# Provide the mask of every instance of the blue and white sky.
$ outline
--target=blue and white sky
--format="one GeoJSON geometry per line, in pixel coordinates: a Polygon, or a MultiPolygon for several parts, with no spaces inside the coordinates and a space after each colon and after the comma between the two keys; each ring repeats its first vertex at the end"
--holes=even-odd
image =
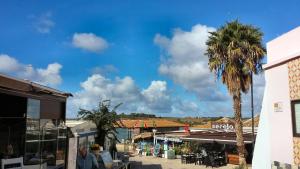
{"type": "MultiPolygon", "coordinates": [[[[227,21],[238,19],[242,22],[260,27],[264,34],[264,43],[300,25],[300,15],[299,11],[300,1],[296,0],[286,1],[264,1],[254,0],[250,1],[230,0],[186,0],[153,0],[149,1],[133,0],[92,0],[88,1],[78,0],[69,1],[53,0],[49,1],[27,0],[0,1],[0,72],[9,75],[38,82],[64,91],[73,93],[74,97],[68,99],[67,110],[67,117],[75,117],[79,107],[89,109],[94,108],[100,99],[111,99],[113,104],[124,103],[118,110],[125,113],[136,112],[152,113],[161,116],[232,116],[232,103],[226,89],[209,71],[207,65],[207,58],[204,54],[206,49],[205,41],[207,40],[208,32],[215,30],[227,21]]],[[[262,75],[255,77],[255,113],[260,111],[264,87],[264,79],[262,75]]],[[[243,116],[250,116],[249,95],[244,95],[243,104],[243,116]]]]}

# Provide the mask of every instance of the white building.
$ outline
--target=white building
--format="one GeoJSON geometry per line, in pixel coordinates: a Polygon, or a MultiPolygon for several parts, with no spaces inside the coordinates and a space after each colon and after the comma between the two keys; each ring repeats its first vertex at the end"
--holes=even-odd
{"type": "Polygon", "coordinates": [[[255,169],[276,168],[295,168],[300,165],[300,27],[299,27],[267,43],[267,64],[264,65],[266,85],[260,119],[253,160],[253,168],[255,169]]]}

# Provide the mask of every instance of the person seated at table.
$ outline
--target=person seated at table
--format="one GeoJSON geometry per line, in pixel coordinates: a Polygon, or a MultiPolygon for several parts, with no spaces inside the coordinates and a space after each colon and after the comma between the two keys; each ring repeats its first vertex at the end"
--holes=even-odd
{"type": "Polygon", "coordinates": [[[8,144],[6,148],[6,150],[3,155],[4,158],[14,158],[17,156],[14,154],[14,150],[12,145],[10,144],[8,144]]]}
{"type": "Polygon", "coordinates": [[[201,151],[201,155],[204,157],[208,156],[206,150],[203,148],[201,151]]]}
{"type": "Polygon", "coordinates": [[[77,159],[77,169],[93,169],[97,168],[97,169],[99,168],[98,163],[95,156],[91,153],[88,153],[86,148],[87,147],[84,146],[80,147],[79,151],[79,155],[77,159]]]}
{"type": "Polygon", "coordinates": [[[13,147],[10,143],[7,147],[7,155],[12,156],[14,153],[13,147]]]}
{"type": "Polygon", "coordinates": [[[98,168],[101,169],[105,169],[105,167],[101,154],[93,153],[94,157],[95,156],[98,163],[98,168]]]}

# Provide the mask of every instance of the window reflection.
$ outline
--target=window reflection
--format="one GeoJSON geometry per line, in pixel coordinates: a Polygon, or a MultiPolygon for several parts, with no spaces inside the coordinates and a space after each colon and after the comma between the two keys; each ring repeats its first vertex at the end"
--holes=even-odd
{"type": "Polygon", "coordinates": [[[56,164],[56,158],[57,140],[57,131],[56,120],[42,119],[41,120],[40,124],[41,132],[41,141],[40,139],[41,145],[41,158],[43,162],[47,162],[47,166],[48,165],[52,166],[56,164]]]}
{"type": "Polygon", "coordinates": [[[58,125],[58,137],[57,148],[56,161],[56,165],[60,165],[64,164],[65,157],[66,157],[67,135],[67,129],[63,121],[61,120],[62,121],[57,121],[58,125]]]}
{"type": "Polygon", "coordinates": [[[28,99],[27,110],[27,118],[35,119],[39,119],[40,117],[40,101],[38,100],[32,99],[28,99]]]}
{"type": "Polygon", "coordinates": [[[39,119],[40,111],[40,100],[28,99],[27,106],[27,113],[26,128],[25,147],[25,151],[24,164],[31,165],[40,164],[40,137],[40,127],[39,129],[40,123],[39,119]]]}

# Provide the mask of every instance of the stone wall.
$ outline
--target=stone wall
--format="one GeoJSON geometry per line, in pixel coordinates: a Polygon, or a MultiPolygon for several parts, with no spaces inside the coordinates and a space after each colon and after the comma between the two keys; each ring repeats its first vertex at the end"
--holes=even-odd
{"type": "Polygon", "coordinates": [[[295,137],[293,138],[294,146],[293,144],[294,156],[294,162],[296,165],[300,165],[300,139],[299,137],[295,137]]]}
{"type": "MultiPolygon", "coordinates": [[[[293,60],[288,63],[289,77],[289,84],[290,96],[290,100],[296,100],[300,99],[300,58],[293,60]]],[[[294,137],[293,140],[294,163],[296,165],[300,165],[300,138],[298,137],[294,137]]]]}
{"type": "Polygon", "coordinates": [[[289,77],[289,81],[290,95],[290,99],[292,100],[296,100],[300,99],[300,58],[293,60],[288,63],[289,77]]]}

